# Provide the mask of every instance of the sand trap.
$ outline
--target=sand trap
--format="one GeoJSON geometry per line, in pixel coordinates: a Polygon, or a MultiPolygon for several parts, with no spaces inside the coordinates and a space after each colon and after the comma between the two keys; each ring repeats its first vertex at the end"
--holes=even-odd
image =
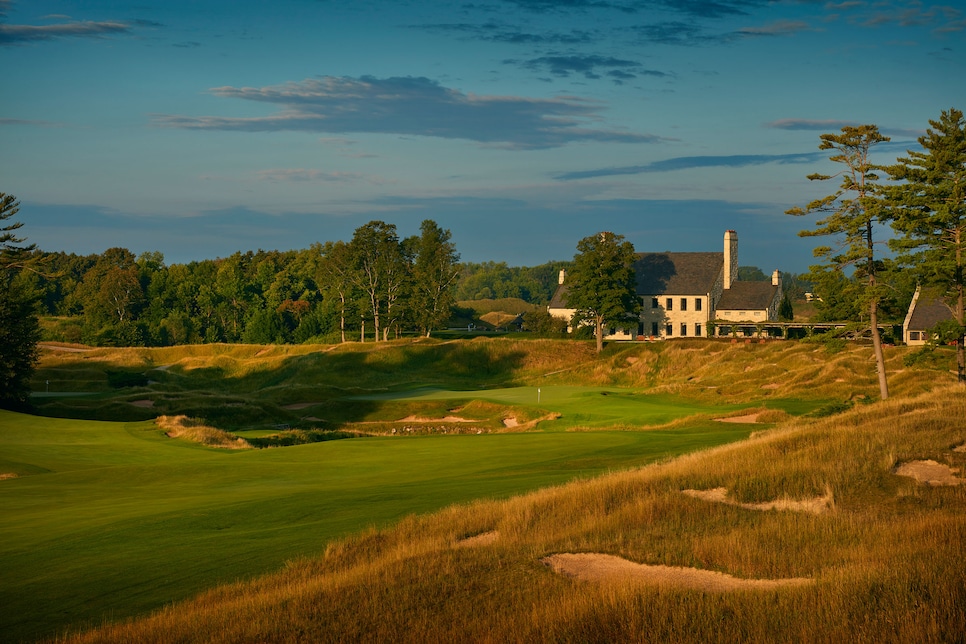
{"type": "Polygon", "coordinates": [[[772,390],[780,388],[781,385],[778,383],[769,383],[767,384],[761,385],[760,389],[772,390]]]}
{"type": "Polygon", "coordinates": [[[966,452],[966,444],[965,444],[957,446],[952,450],[955,452],[966,452]]]}
{"type": "Polygon", "coordinates": [[[455,543],[459,547],[470,547],[490,545],[496,542],[499,537],[498,531],[489,531],[459,540],[455,543]]]}
{"type": "Polygon", "coordinates": [[[136,407],[143,408],[150,408],[154,406],[154,401],[149,399],[143,399],[141,400],[131,401],[129,404],[136,407]]]}
{"type": "Polygon", "coordinates": [[[727,488],[720,487],[707,490],[696,490],[690,489],[682,490],[683,494],[710,502],[717,502],[757,511],[783,510],[819,514],[826,512],[832,507],[833,499],[831,490],[824,496],[803,500],[781,499],[760,503],[741,503],[727,498],[727,488]]]}
{"type": "Polygon", "coordinates": [[[956,470],[946,465],[930,460],[914,461],[900,465],[894,472],[898,475],[913,478],[923,484],[931,486],[953,486],[960,485],[965,481],[955,475],[956,470]]]}
{"type": "Polygon", "coordinates": [[[75,353],[86,352],[90,352],[94,350],[90,348],[86,348],[65,346],[46,344],[41,343],[37,345],[40,349],[41,348],[54,351],[71,352],[75,353]]]}
{"type": "Polygon", "coordinates": [[[807,578],[769,579],[740,579],[724,573],[683,567],[638,564],[614,555],[587,553],[565,553],[545,557],[540,561],[558,573],[584,581],[599,582],[638,582],[644,584],[713,592],[725,592],[739,590],[769,590],[787,587],[797,587],[813,584],[813,580],[807,578]]]}
{"type": "Polygon", "coordinates": [[[414,416],[410,416],[396,422],[430,423],[440,422],[463,423],[479,422],[477,421],[456,416],[448,416],[437,419],[426,418],[414,416]]]}
{"type": "Polygon", "coordinates": [[[754,413],[740,416],[717,418],[713,419],[718,422],[739,423],[746,423],[750,424],[757,423],[761,412],[754,413]]]}
{"type": "Polygon", "coordinates": [[[5,480],[18,478],[18,474],[16,473],[0,473],[0,480],[5,480]]]}
{"type": "Polygon", "coordinates": [[[508,417],[503,419],[503,425],[508,428],[511,428],[519,426],[518,418],[514,417],[508,417]]]}
{"type": "Polygon", "coordinates": [[[303,403],[296,403],[283,406],[282,408],[286,410],[299,410],[303,409],[320,404],[322,403],[314,402],[307,402],[303,403]]]}

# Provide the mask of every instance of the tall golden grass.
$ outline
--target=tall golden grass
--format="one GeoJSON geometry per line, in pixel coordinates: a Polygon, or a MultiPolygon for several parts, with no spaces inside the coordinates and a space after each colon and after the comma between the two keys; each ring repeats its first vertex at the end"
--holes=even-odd
{"type": "Polygon", "coordinates": [[[222,430],[205,425],[202,421],[182,415],[170,416],[162,415],[157,418],[155,422],[169,437],[195,442],[211,447],[230,449],[252,449],[251,445],[244,439],[222,430]]]}
{"type": "MultiPolygon", "coordinates": [[[[966,442],[966,397],[959,386],[863,405],[826,419],[795,419],[744,441],[635,470],[552,488],[504,501],[479,502],[401,521],[391,529],[369,532],[329,545],[318,558],[296,560],[272,575],[215,589],[141,619],[63,638],[72,642],[261,642],[355,641],[592,642],[634,641],[677,642],[961,642],[966,631],[966,486],[928,487],[894,473],[897,463],[928,458],[963,469],[966,453],[953,449],[966,442]],[[700,568],[751,579],[812,578],[815,584],[792,588],[715,593],[627,582],[590,583],[558,575],[539,561],[552,553],[607,553],[641,563],[700,568]],[[820,514],[774,510],[764,512],[687,496],[681,490],[726,487],[734,501],[752,503],[833,495],[832,509],[820,514]],[[489,533],[492,538],[470,541],[466,538],[489,533]]],[[[815,363],[817,373],[834,374],[839,367],[815,363]]],[[[726,361],[732,348],[726,347],[717,358],[726,361]]]]}

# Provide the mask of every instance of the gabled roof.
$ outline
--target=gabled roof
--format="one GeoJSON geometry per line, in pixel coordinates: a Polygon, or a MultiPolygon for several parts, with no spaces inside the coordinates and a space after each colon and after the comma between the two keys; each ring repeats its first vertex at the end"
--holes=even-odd
{"type": "Polygon", "coordinates": [[[952,311],[933,293],[925,290],[914,301],[914,308],[911,312],[911,316],[906,327],[911,330],[929,330],[940,322],[953,318],[952,311]]]}
{"type": "Polygon", "coordinates": [[[717,279],[722,275],[724,263],[724,252],[665,252],[663,253],[638,253],[635,268],[637,280],[637,294],[647,296],[670,295],[705,295],[711,292],[717,279]]]}
{"type": "Polygon", "coordinates": [[[766,310],[771,304],[780,288],[769,281],[735,281],[729,289],[724,290],[716,308],[718,310],[766,310]]]}
{"type": "Polygon", "coordinates": [[[549,304],[549,308],[560,309],[564,309],[571,308],[567,305],[565,296],[569,289],[568,289],[567,285],[559,285],[556,290],[549,304]]]}

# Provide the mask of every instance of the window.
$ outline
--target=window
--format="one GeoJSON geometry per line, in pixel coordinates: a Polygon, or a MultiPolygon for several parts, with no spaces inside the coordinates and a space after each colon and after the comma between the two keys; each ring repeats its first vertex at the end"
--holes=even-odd
{"type": "Polygon", "coordinates": [[[701,311],[702,309],[702,300],[699,298],[695,298],[695,310],[697,311],[701,311]]]}
{"type": "Polygon", "coordinates": [[[685,323],[681,323],[680,326],[680,335],[683,336],[687,336],[687,324],[685,323]]]}
{"type": "Polygon", "coordinates": [[[673,299],[671,298],[666,298],[666,305],[665,307],[667,311],[671,311],[673,308],[673,299]]]}
{"type": "MultiPolygon", "coordinates": [[[[702,326],[699,322],[694,325],[694,335],[698,337],[701,337],[702,333],[702,326]]],[[[696,301],[700,302],[700,299],[696,301]]]]}
{"type": "Polygon", "coordinates": [[[654,321],[651,324],[651,335],[656,337],[659,333],[658,332],[658,322],[654,321]]]}
{"type": "Polygon", "coordinates": [[[666,336],[671,337],[673,334],[673,328],[671,324],[667,324],[666,327],[666,336]]]}
{"type": "Polygon", "coordinates": [[[912,340],[917,341],[921,339],[919,331],[911,331],[910,334],[910,340],[912,340]]]}
{"type": "Polygon", "coordinates": [[[680,301],[680,310],[682,311],[686,311],[687,309],[687,298],[682,297],[680,301]]]}
{"type": "Polygon", "coordinates": [[[657,297],[652,297],[651,300],[651,309],[655,309],[659,307],[659,302],[657,297]]]}

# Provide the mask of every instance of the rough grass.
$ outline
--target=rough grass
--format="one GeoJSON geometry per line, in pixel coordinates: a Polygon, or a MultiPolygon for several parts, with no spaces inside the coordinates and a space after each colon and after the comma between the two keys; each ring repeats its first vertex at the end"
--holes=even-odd
{"type": "Polygon", "coordinates": [[[966,486],[926,487],[895,473],[896,464],[927,457],[962,469],[966,453],[954,449],[966,442],[966,400],[960,387],[947,388],[858,407],[830,418],[794,420],[751,439],[636,470],[556,487],[509,499],[454,506],[428,516],[407,518],[388,530],[370,531],[330,545],[321,558],[294,560],[277,573],[253,581],[220,587],[138,621],[105,627],[66,639],[73,642],[424,641],[536,642],[583,641],[769,642],[778,641],[924,642],[957,641],[966,630],[966,565],[966,486]],[[635,562],[715,571],[746,579],[808,578],[815,584],[774,590],[713,593],[627,583],[589,583],[558,575],[539,561],[550,554],[607,553],[635,562]],[[775,510],[760,511],[693,498],[682,490],[725,487],[736,501],[748,503],[811,498],[832,492],[832,510],[819,514],[775,510]],[[497,536],[466,546],[465,538],[484,534],[497,536]]]}
{"type": "Polygon", "coordinates": [[[244,439],[233,435],[227,432],[206,425],[201,421],[189,418],[183,415],[176,416],[161,416],[156,419],[157,426],[162,429],[168,437],[191,441],[207,446],[229,449],[251,449],[252,445],[244,439]]]}

